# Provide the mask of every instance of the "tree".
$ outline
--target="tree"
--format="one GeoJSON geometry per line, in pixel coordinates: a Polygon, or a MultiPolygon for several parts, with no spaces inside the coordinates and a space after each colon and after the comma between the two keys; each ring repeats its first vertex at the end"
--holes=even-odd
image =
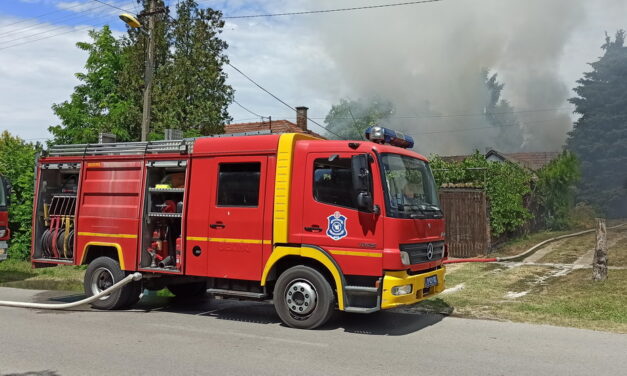
{"type": "Polygon", "coordinates": [[[226,73],[221,69],[223,65],[228,63],[228,57],[223,53],[229,45],[218,37],[224,25],[221,12],[210,9],[200,9],[195,0],[184,0],[177,3],[177,19],[172,22],[167,36],[172,48],[155,90],[156,102],[154,107],[155,121],[152,133],[163,134],[164,128],[175,128],[183,130],[189,135],[203,135],[223,133],[223,125],[230,120],[227,109],[233,98],[233,90],[226,82],[226,73]]]}
{"type": "Polygon", "coordinates": [[[494,141],[498,149],[504,151],[516,151],[520,149],[524,141],[523,133],[513,107],[507,100],[501,98],[502,91],[505,85],[498,82],[496,73],[489,75],[489,71],[485,70],[482,73],[487,91],[487,102],[484,111],[486,119],[488,123],[498,129],[498,133],[494,141]]]}
{"type": "Polygon", "coordinates": [[[9,252],[9,258],[26,259],[30,254],[33,199],[34,174],[35,156],[37,151],[41,150],[40,145],[28,143],[21,139],[11,135],[7,130],[0,135],[0,173],[9,179],[12,185],[11,205],[9,210],[11,237],[9,252]]]}
{"type": "Polygon", "coordinates": [[[122,56],[120,43],[114,38],[109,27],[105,25],[101,31],[91,30],[89,34],[94,43],[78,42],[77,47],[89,53],[85,66],[86,73],[76,73],[77,77],[82,83],[76,87],[69,101],[53,105],[53,110],[63,123],[49,128],[57,143],[88,143],[97,141],[99,132],[108,132],[116,134],[120,140],[132,140],[134,135],[133,129],[128,127],[128,115],[133,102],[121,95],[119,88],[124,84],[120,82],[120,73],[122,69],[124,60],[122,56]]]}
{"type": "Polygon", "coordinates": [[[579,85],[574,90],[578,96],[569,99],[575,106],[575,112],[582,115],[575,123],[567,141],[567,148],[575,153],[581,161],[582,178],[578,188],[578,198],[591,204],[610,217],[624,217],[627,213],[627,190],[625,186],[627,179],[627,112],[627,47],[624,46],[625,32],[621,30],[616,33],[614,40],[606,35],[606,40],[602,47],[604,54],[598,61],[591,63],[592,71],[584,73],[583,78],[577,81],[579,85]]]}
{"type": "MultiPolygon", "coordinates": [[[[168,12],[154,16],[157,21],[152,36],[155,40],[155,67],[150,139],[162,139],[164,128],[177,128],[185,131],[187,136],[206,135],[223,132],[223,125],[230,120],[227,109],[233,98],[233,90],[226,82],[226,75],[221,67],[229,61],[224,51],[229,46],[218,37],[224,25],[221,12],[210,9],[200,9],[195,0],[184,0],[177,3],[177,19],[168,16],[168,12]]],[[[80,42],[76,45],[89,53],[85,68],[86,72],[76,74],[82,84],[77,86],[69,101],[53,105],[54,112],[61,119],[61,124],[49,128],[54,137],[54,143],[77,143],[96,142],[99,132],[115,133],[120,141],[135,141],[140,139],[145,55],[147,40],[146,34],[136,29],[129,28],[126,35],[118,39],[113,36],[109,27],[105,26],[101,31],[90,31],[91,43],[80,42]]],[[[137,1],[143,4],[145,13],[148,9],[149,0],[137,1]]],[[[163,0],[157,0],[157,8],[164,8],[163,0]]]]}
{"type": "MultiPolygon", "coordinates": [[[[364,130],[371,126],[379,125],[389,119],[394,111],[394,107],[391,102],[378,99],[361,99],[355,100],[345,99],[341,99],[339,104],[333,105],[331,109],[325,118],[324,122],[329,130],[344,139],[360,140],[364,138],[364,130]]],[[[334,134],[330,133],[326,137],[333,138],[338,138],[334,134]]]]}

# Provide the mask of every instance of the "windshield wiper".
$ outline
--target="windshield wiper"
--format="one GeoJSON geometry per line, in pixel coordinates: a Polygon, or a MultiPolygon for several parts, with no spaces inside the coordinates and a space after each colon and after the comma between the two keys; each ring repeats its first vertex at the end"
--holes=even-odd
{"type": "Polygon", "coordinates": [[[427,214],[431,214],[434,218],[442,218],[443,214],[440,208],[434,205],[426,205],[422,204],[424,205],[418,205],[412,206],[410,207],[415,208],[420,212],[409,215],[413,219],[421,219],[426,218],[427,214]]]}

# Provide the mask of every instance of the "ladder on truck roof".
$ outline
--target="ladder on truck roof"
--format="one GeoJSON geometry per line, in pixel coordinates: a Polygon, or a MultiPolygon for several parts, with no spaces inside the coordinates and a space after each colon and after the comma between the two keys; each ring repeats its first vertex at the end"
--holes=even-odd
{"type": "Polygon", "coordinates": [[[186,139],[184,140],[150,141],[142,142],[124,142],[114,143],[57,145],[51,147],[48,151],[48,156],[84,156],[119,155],[139,155],[152,154],[175,153],[187,154],[192,151],[194,139],[186,139]]]}
{"type": "Polygon", "coordinates": [[[79,144],[57,145],[53,146],[48,150],[47,155],[55,157],[64,156],[91,156],[114,155],[136,155],[155,154],[174,153],[187,154],[192,152],[195,140],[199,138],[215,138],[245,136],[263,135],[272,134],[269,130],[260,131],[228,134],[222,134],[175,140],[148,141],[142,142],[126,142],[91,144],[79,144]]]}

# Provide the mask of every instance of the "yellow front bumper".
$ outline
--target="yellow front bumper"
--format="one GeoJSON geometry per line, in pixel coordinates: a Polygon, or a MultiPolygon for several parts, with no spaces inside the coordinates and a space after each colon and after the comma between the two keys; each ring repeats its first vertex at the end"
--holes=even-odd
{"type": "Polygon", "coordinates": [[[414,304],[426,299],[434,296],[441,292],[445,289],[445,267],[434,271],[413,275],[409,275],[406,271],[390,271],[386,272],[383,281],[383,289],[382,294],[381,309],[388,309],[406,305],[414,304]],[[396,286],[408,285],[412,284],[412,292],[404,295],[392,295],[392,288],[396,286]],[[425,279],[433,275],[437,275],[438,284],[429,288],[427,291],[425,288],[425,279]]]}

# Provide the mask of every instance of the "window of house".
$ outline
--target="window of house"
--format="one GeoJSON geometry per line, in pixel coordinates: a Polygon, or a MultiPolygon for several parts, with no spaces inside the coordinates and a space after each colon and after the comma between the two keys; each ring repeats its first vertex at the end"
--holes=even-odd
{"type": "Polygon", "coordinates": [[[336,158],[331,161],[327,158],[319,158],[314,161],[314,184],[313,188],[314,194],[314,198],[319,202],[356,209],[352,185],[351,158],[336,158]]]}
{"type": "Polygon", "coordinates": [[[259,200],[259,194],[261,162],[252,162],[250,163],[225,163],[219,165],[219,175],[217,205],[222,206],[253,207],[258,206],[259,200]]]}

